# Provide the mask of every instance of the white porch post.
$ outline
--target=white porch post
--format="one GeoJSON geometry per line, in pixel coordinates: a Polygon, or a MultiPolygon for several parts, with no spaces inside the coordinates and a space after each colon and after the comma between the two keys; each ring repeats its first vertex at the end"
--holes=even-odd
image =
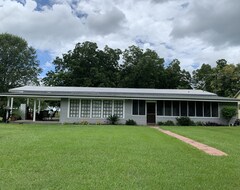
{"type": "Polygon", "coordinates": [[[33,114],[33,122],[37,121],[36,120],[36,99],[34,99],[34,103],[33,114]]]}
{"type": "Polygon", "coordinates": [[[12,115],[13,105],[14,98],[12,96],[11,98],[10,111],[10,115],[12,115]]]}
{"type": "Polygon", "coordinates": [[[27,106],[29,106],[29,98],[27,98],[27,106]]]}
{"type": "MultiPolygon", "coordinates": [[[[8,97],[7,100],[7,107],[5,107],[9,109],[10,105],[10,97],[8,97]]],[[[7,109],[6,114],[6,118],[10,117],[9,116],[9,111],[7,109]]]]}

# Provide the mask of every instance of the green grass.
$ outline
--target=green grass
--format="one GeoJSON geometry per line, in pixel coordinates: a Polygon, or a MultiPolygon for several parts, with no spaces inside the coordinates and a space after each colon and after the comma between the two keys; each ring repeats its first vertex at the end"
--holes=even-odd
{"type": "Polygon", "coordinates": [[[230,156],[224,157],[216,157],[208,155],[178,140],[161,133],[157,130],[146,127],[106,126],[87,126],[65,125],[22,125],[0,124],[0,189],[125,189],[192,189],[215,189],[219,190],[224,189],[240,189],[240,128],[182,127],[162,127],[164,128],[203,142],[225,151],[230,156]]]}

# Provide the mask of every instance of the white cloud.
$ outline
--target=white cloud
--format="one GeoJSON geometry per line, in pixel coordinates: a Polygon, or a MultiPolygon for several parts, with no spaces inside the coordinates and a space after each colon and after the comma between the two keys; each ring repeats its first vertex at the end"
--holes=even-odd
{"type": "MultiPolygon", "coordinates": [[[[41,11],[36,11],[37,5],[35,1],[27,0],[25,5],[14,1],[6,0],[0,3],[0,33],[7,32],[18,35],[26,39],[34,48],[51,52],[53,57],[64,53],[73,48],[77,42],[92,41],[97,43],[100,49],[107,45],[113,48],[117,48],[124,49],[133,44],[138,45],[144,49],[148,48],[156,50],[160,57],[164,57],[167,60],[178,58],[181,62],[182,67],[191,71],[198,66],[203,63],[215,64],[216,60],[224,58],[233,63],[238,63],[240,55],[240,44],[238,19],[240,15],[237,8],[239,4],[239,1],[213,0],[209,1],[205,0],[200,1],[190,0],[104,0],[100,2],[97,0],[83,0],[79,1],[69,0],[51,0],[51,6],[41,7],[41,11]]],[[[51,66],[47,64],[44,66],[51,66]]]]}

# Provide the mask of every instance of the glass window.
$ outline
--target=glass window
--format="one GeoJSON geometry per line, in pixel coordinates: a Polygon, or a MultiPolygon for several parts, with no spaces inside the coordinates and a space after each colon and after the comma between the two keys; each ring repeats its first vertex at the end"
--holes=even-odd
{"type": "Polygon", "coordinates": [[[101,118],[102,103],[102,101],[100,100],[92,100],[92,117],[95,118],[101,118]]]}
{"type": "Polygon", "coordinates": [[[145,115],[145,101],[143,100],[139,100],[139,115],[145,115]]]}
{"type": "Polygon", "coordinates": [[[177,101],[173,101],[173,116],[179,116],[179,102],[177,101]]]}
{"type": "Polygon", "coordinates": [[[121,100],[114,100],[114,114],[118,116],[119,118],[123,118],[123,101],[121,100]]]}
{"type": "Polygon", "coordinates": [[[198,117],[202,117],[203,115],[203,106],[202,102],[196,102],[196,116],[198,117]]]}
{"type": "Polygon", "coordinates": [[[188,102],[185,101],[181,102],[181,116],[187,116],[187,103],[188,102]]]}
{"type": "Polygon", "coordinates": [[[171,101],[165,101],[165,115],[167,116],[171,116],[172,114],[171,115],[172,110],[171,105],[171,101]]]}
{"type": "Polygon", "coordinates": [[[70,102],[70,110],[69,117],[79,117],[79,100],[75,99],[71,99],[70,102]]]}
{"type": "Polygon", "coordinates": [[[210,117],[210,102],[204,102],[204,117],[210,117]]]}
{"type": "Polygon", "coordinates": [[[189,116],[195,116],[195,102],[190,101],[188,102],[189,112],[189,116]]]}
{"type": "Polygon", "coordinates": [[[106,118],[110,116],[111,114],[112,116],[112,101],[110,100],[103,100],[103,117],[106,118]]]}
{"type": "Polygon", "coordinates": [[[218,117],[218,103],[214,102],[212,104],[212,117],[218,117]]]}
{"type": "Polygon", "coordinates": [[[138,100],[133,100],[133,115],[138,115],[138,100]]]}
{"type": "Polygon", "coordinates": [[[81,117],[86,118],[90,118],[90,113],[91,101],[89,100],[81,100],[81,117]]]}
{"type": "Polygon", "coordinates": [[[163,107],[164,109],[163,105],[163,101],[157,101],[157,115],[161,115],[162,117],[163,113],[163,107]]]}

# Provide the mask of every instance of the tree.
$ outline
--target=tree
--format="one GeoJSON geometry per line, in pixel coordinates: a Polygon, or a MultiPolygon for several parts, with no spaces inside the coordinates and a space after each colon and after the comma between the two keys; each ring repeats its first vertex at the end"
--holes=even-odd
{"type": "Polygon", "coordinates": [[[232,106],[226,106],[222,108],[221,113],[223,117],[224,118],[225,118],[229,125],[229,122],[232,118],[233,117],[237,114],[237,108],[232,106]]]}
{"type": "Polygon", "coordinates": [[[75,86],[98,87],[115,87],[118,85],[119,77],[119,66],[118,62],[120,58],[121,51],[118,49],[112,49],[107,46],[103,50],[99,50],[96,43],[90,42],[86,42],[82,43],[77,43],[73,51],[68,51],[68,53],[64,54],[62,58],[57,57],[53,62],[55,66],[55,71],[49,71],[43,81],[46,85],[61,86],[75,86]]]}
{"type": "Polygon", "coordinates": [[[137,88],[162,88],[165,84],[164,68],[163,63],[164,63],[164,59],[159,57],[157,53],[155,51],[148,49],[144,51],[138,47],[134,46],[131,46],[123,52],[123,65],[121,65],[120,80],[120,87],[137,88]]]}
{"type": "Polygon", "coordinates": [[[29,84],[39,84],[38,79],[38,75],[40,74],[41,70],[38,63],[35,48],[29,47],[27,42],[23,39],[17,36],[6,33],[4,34],[0,34],[0,87],[0,92],[7,92],[11,88],[12,88],[29,84]]]}
{"type": "Polygon", "coordinates": [[[185,89],[191,89],[191,85],[190,87],[191,81],[191,76],[189,72],[185,70],[181,70],[180,63],[180,61],[176,59],[174,59],[168,66],[165,71],[166,73],[166,88],[173,89],[180,89],[178,88],[185,89]]]}
{"type": "Polygon", "coordinates": [[[200,69],[198,69],[195,71],[193,71],[193,79],[192,77],[193,86],[197,89],[199,89],[207,91],[213,92],[212,85],[211,85],[214,78],[214,73],[212,67],[208,64],[203,64],[200,69]]]}
{"type": "Polygon", "coordinates": [[[216,67],[211,68],[211,66],[207,64],[203,64],[201,68],[195,71],[193,71],[193,83],[195,87],[195,88],[204,90],[215,93],[220,96],[230,97],[234,97],[235,94],[239,91],[240,87],[240,64],[235,65],[233,64],[228,64],[226,60],[225,59],[221,59],[216,62],[216,67]]]}

